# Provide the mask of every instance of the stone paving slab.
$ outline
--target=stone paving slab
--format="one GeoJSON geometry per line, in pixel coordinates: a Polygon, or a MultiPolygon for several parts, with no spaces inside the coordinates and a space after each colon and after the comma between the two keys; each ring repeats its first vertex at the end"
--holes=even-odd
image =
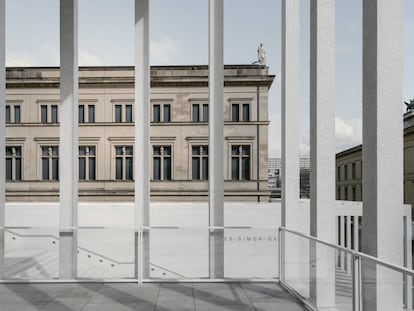
{"type": "Polygon", "coordinates": [[[158,283],[139,285],[131,283],[116,283],[94,284],[78,283],[80,284],[6,284],[0,285],[0,311],[127,311],[133,310],[158,311],[230,311],[234,310],[243,311],[265,311],[269,310],[298,311],[306,310],[299,302],[277,284],[253,283],[158,283]]]}

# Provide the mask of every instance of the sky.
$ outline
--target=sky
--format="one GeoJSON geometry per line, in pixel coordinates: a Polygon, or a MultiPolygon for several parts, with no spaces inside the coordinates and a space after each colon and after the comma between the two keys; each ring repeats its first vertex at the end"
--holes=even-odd
{"type": "MultiPolygon", "coordinates": [[[[224,60],[225,64],[249,64],[257,59],[257,48],[260,43],[264,44],[270,74],[277,75],[269,92],[269,157],[277,157],[281,155],[280,137],[281,105],[281,0],[224,0],[224,60]]],[[[336,113],[335,119],[336,149],[340,151],[362,143],[362,0],[336,0],[336,55],[337,59],[336,78],[336,113]]],[[[208,0],[150,0],[150,60],[152,65],[208,64],[208,0]]],[[[134,65],[134,0],[79,0],[79,64],[84,66],[103,65],[134,65]]],[[[6,0],[6,66],[59,66],[59,0],[6,0]]],[[[307,156],[309,152],[309,0],[300,0],[301,10],[301,56],[300,149],[302,156],[307,156]]],[[[414,96],[414,20],[409,13],[414,12],[414,1],[405,0],[404,35],[404,90],[403,99],[407,101],[414,96]]],[[[401,109],[402,114],[404,109],[402,102],[401,109]]]]}

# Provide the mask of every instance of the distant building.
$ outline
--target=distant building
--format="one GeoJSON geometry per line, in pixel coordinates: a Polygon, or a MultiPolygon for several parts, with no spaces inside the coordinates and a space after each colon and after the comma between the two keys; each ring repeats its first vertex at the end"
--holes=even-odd
{"type": "MultiPolygon", "coordinates": [[[[151,91],[149,104],[151,113],[150,150],[151,197],[152,201],[206,201],[208,196],[208,123],[209,111],[208,88],[208,66],[157,66],[151,68],[151,91]]],[[[80,67],[79,75],[79,201],[132,201],[134,192],[134,175],[139,174],[133,166],[134,148],[134,67],[80,67]]],[[[6,193],[8,201],[57,201],[59,193],[59,127],[60,113],[59,68],[7,68],[6,115],[6,193]]],[[[224,161],[225,177],[224,193],[226,201],[269,201],[267,169],[268,149],[268,93],[275,76],[268,75],[268,67],[260,65],[225,65],[224,108],[224,161]]]]}
{"type": "MultiPolygon", "coordinates": [[[[282,170],[281,165],[281,158],[268,158],[268,174],[269,188],[272,197],[281,198],[281,185],[282,184],[281,179],[282,170]]],[[[309,177],[310,163],[309,158],[300,158],[299,164],[300,164],[300,198],[309,198],[310,194],[309,192],[310,188],[310,181],[309,177]]]]}
{"type": "MultiPolygon", "coordinates": [[[[337,200],[362,201],[362,144],[341,152],[336,155],[336,196],[337,200]]],[[[414,112],[409,112],[404,114],[404,203],[414,205],[414,112]]]]}

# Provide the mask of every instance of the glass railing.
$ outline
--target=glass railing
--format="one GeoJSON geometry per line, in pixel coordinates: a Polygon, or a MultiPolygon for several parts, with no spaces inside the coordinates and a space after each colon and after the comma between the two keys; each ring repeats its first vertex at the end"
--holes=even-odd
{"type": "Polygon", "coordinates": [[[412,279],[414,271],[382,261],[374,257],[329,243],[301,233],[284,228],[279,228],[280,283],[295,295],[312,310],[324,309],[341,310],[378,310],[376,304],[381,301],[381,310],[412,310],[412,279]],[[338,266],[338,261],[344,262],[344,265],[338,266]],[[386,299],[378,299],[378,297],[386,297],[386,299]]]}

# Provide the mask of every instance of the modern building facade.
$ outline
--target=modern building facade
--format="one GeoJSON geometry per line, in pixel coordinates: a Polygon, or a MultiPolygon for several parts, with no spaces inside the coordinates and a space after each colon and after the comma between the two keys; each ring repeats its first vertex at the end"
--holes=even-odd
{"type": "MultiPolygon", "coordinates": [[[[150,152],[151,198],[155,201],[206,201],[208,194],[208,167],[209,163],[208,130],[209,107],[208,100],[208,66],[165,66],[151,68],[150,109],[151,113],[150,140],[151,148],[150,152]]],[[[134,167],[134,67],[86,67],[79,70],[79,197],[81,201],[132,201],[134,192],[134,175],[139,174],[134,167]]],[[[57,201],[59,193],[59,122],[61,118],[59,90],[59,68],[7,68],[6,124],[6,154],[7,200],[12,201],[57,201]]],[[[268,74],[268,68],[261,65],[236,65],[225,67],[224,110],[224,137],[225,199],[229,201],[268,201],[270,193],[267,186],[268,132],[268,92],[275,77],[268,74]]]]}
{"type": "MultiPolygon", "coordinates": [[[[363,165],[362,158],[362,144],[343,151],[336,155],[336,196],[337,200],[362,201],[362,169],[363,165]]],[[[404,203],[407,204],[414,205],[414,112],[411,111],[404,114],[404,203]]]]}

